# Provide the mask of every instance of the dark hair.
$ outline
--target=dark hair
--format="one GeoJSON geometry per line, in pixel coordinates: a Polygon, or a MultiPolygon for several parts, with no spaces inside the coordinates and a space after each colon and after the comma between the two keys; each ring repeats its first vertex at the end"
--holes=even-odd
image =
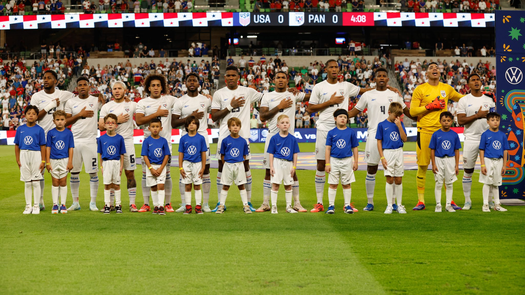
{"type": "Polygon", "coordinates": [[[430,62],[427,67],[430,67],[430,65],[435,64],[436,66],[440,66],[435,62],[430,62]]]}
{"type": "Polygon", "coordinates": [[[47,72],[48,73],[52,74],[56,81],[57,79],[58,81],[58,77],[56,72],[52,70],[47,70],[44,72],[44,76],[47,72]]]}
{"type": "Polygon", "coordinates": [[[77,81],[77,85],[80,81],[85,81],[89,84],[88,85],[90,84],[89,80],[86,76],[82,76],[78,78],[77,77],[76,83],[77,81]]]}
{"type": "Polygon", "coordinates": [[[238,68],[236,66],[230,65],[232,66],[228,66],[225,70],[225,72],[228,71],[233,71],[237,72],[238,75],[238,68]]]}
{"type": "Polygon", "coordinates": [[[274,80],[276,78],[278,74],[284,74],[287,80],[289,79],[288,74],[285,72],[281,70],[279,71],[277,71],[274,76],[274,80]]]}
{"type": "Polygon", "coordinates": [[[479,76],[477,73],[474,73],[470,75],[469,76],[467,80],[467,83],[469,83],[472,77],[475,76],[476,76],[481,80],[480,74],[479,76]]]}
{"type": "Polygon", "coordinates": [[[490,112],[489,114],[488,112],[486,119],[487,117],[487,121],[488,120],[492,118],[496,118],[500,119],[501,117],[501,115],[499,113],[495,112],[490,112]]]}
{"type": "Polygon", "coordinates": [[[193,76],[194,77],[197,79],[198,82],[200,79],[198,75],[194,72],[189,73],[186,77],[185,80],[186,81],[187,81],[189,77],[193,76]]]}
{"type": "Polygon", "coordinates": [[[34,110],[38,116],[39,112],[38,106],[37,108],[35,105],[30,105],[28,106],[27,106],[24,112],[25,115],[27,115],[27,114],[30,110],[34,110]]]}
{"type": "Polygon", "coordinates": [[[161,126],[162,128],[162,123],[160,119],[158,118],[154,118],[149,122],[149,126],[150,126],[154,123],[159,123],[161,126]]]}
{"type": "Polygon", "coordinates": [[[337,61],[338,60],[332,59],[330,59],[326,62],[325,67],[328,67],[328,65],[330,62],[334,62],[338,65],[339,65],[337,61]]]}
{"type": "Polygon", "coordinates": [[[114,113],[113,115],[112,113],[107,115],[102,119],[104,119],[104,123],[106,123],[108,119],[113,119],[117,124],[118,122],[118,118],[114,113]]]}
{"type": "Polygon", "coordinates": [[[199,121],[196,117],[191,115],[186,118],[184,126],[186,131],[186,132],[190,132],[188,131],[188,127],[193,121],[197,126],[197,130],[198,130],[200,126],[200,122],[199,121]]]}
{"type": "Polygon", "coordinates": [[[375,73],[375,75],[376,77],[378,73],[381,72],[385,72],[388,78],[388,71],[384,68],[378,68],[375,73]]]}
{"type": "Polygon", "coordinates": [[[397,116],[401,116],[403,113],[403,108],[401,104],[397,102],[392,102],[389,107],[388,113],[393,113],[397,116]]]}
{"type": "Polygon", "coordinates": [[[454,119],[454,115],[450,112],[448,111],[444,111],[446,112],[442,112],[440,115],[440,121],[443,117],[447,117],[452,119],[452,120],[454,119]]]}
{"type": "Polygon", "coordinates": [[[145,91],[147,95],[150,95],[150,93],[149,89],[152,81],[157,80],[159,80],[161,84],[162,90],[161,94],[166,94],[167,92],[167,85],[165,76],[158,74],[149,74],[146,78],[144,84],[145,91]]]}

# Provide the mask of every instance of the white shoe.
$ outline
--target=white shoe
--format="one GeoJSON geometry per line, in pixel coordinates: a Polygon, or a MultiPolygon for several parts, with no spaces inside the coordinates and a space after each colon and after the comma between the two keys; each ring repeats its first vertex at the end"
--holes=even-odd
{"type": "Polygon", "coordinates": [[[184,212],[186,208],[185,205],[181,205],[181,207],[180,207],[176,210],[174,211],[178,213],[184,212]]]}
{"type": "Polygon", "coordinates": [[[504,212],[508,211],[508,210],[502,207],[501,204],[496,204],[494,208],[496,211],[504,212]]]}
{"type": "Polygon", "coordinates": [[[440,204],[436,205],[435,210],[435,212],[441,213],[442,211],[442,206],[443,205],[440,204]]]}
{"type": "Polygon", "coordinates": [[[202,211],[206,213],[210,213],[211,211],[211,210],[208,204],[206,204],[202,207],[202,211]]]}
{"type": "Polygon", "coordinates": [[[25,210],[24,209],[23,214],[31,214],[32,212],[32,206],[30,205],[26,205],[25,210]]]}
{"type": "Polygon", "coordinates": [[[393,210],[393,207],[391,206],[387,206],[386,211],[385,209],[384,214],[392,214],[393,210]]]}
{"type": "Polygon", "coordinates": [[[464,210],[470,210],[471,208],[471,202],[466,202],[463,208],[461,209],[464,210]]]}
{"type": "Polygon", "coordinates": [[[447,205],[449,206],[445,206],[447,207],[445,208],[447,212],[456,212],[456,211],[451,205],[447,205]]]}
{"type": "Polygon", "coordinates": [[[401,205],[398,205],[398,209],[397,210],[399,214],[406,214],[407,212],[405,206],[401,205]]]}
{"type": "Polygon", "coordinates": [[[494,202],[490,201],[488,205],[489,207],[489,209],[494,209],[495,205],[494,202]]]}
{"type": "Polygon", "coordinates": [[[66,210],[71,211],[76,210],[80,210],[80,206],[79,203],[75,202],[66,210]]]}
{"type": "Polygon", "coordinates": [[[90,202],[90,211],[99,211],[99,210],[96,205],[96,202],[90,202]]]}
{"type": "Polygon", "coordinates": [[[490,212],[490,209],[488,204],[484,204],[482,207],[482,212],[490,212]]]}
{"type": "Polygon", "coordinates": [[[277,206],[275,205],[274,204],[271,208],[271,214],[278,214],[277,206]]]}
{"type": "Polygon", "coordinates": [[[289,205],[286,209],[286,212],[289,213],[297,213],[299,212],[295,210],[290,206],[289,205]]]}
{"type": "Polygon", "coordinates": [[[40,212],[40,208],[38,204],[33,206],[32,214],[39,214],[40,212]]]}

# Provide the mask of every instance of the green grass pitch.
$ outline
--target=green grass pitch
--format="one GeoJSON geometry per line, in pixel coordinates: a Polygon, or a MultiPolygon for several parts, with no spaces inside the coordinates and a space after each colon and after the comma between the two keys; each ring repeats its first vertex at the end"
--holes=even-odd
{"type": "MultiPolygon", "coordinates": [[[[81,172],[81,211],[60,215],[50,214],[51,196],[50,175],[46,173],[46,210],[39,215],[23,215],[24,204],[23,187],[14,158],[14,147],[1,146],[0,151],[0,179],[3,187],[0,197],[0,294],[36,293],[41,294],[70,293],[95,294],[178,293],[201,294],[379,294],[384,293],[439,294],[449,293],[464,294],[521,294],[525,288],[524,271],[525,207],[507,207],[509,212],[481,213],[481,184],[473,183],[473,210],[466,212],[434,213],[433,178],[430,171],[427,178],[427,210],[420,212],[409,211],[406,215],[393,214],[388,216],[383,214],[386,204],[382,173],[378,174],[375,197],[376,211],[362,212],[366,202],[364,180],[366,171],[357,171],[351,199],[360,211],[352,216],[342,213],[342,192],[338,194],[335,216],[319,213],[285,214],[282,187],[279,197],[279,214],[244,214],[236,188],[231,189],[227,202],[228,211],[221,215],[212,214],[196,215],[169,214],[165,216],[129,213],[105,215],[88,211],[89,178],[81,172]]],[[[309,209],[315,204],[314,171],[298,171],[302,204],[309,209]]],[[[404,179],[404,203],[409,210],[416,203],[415,171],[406,171],[404,179]]],[[[253,202],[256,207],[261,203],[263,170],[253,170],[253,202]]],[[[454,184],[455,200],[463,204],[461,180],[454,184]]],[[[217,200],[215,182],[216,170],[212,170],[211,203],[217,200]]],[[[300,144],[304,151],[313,151],[313,144],[300,144]]],[[[102,184],[98,196],[98,206],[103,206],[102,184]]],[[[251,151],[262,152],[263,147],[254,144],[251,151]]],[[[137,204],[142,204],[140,187],[137,193],[137,204]]],[[[179,194],[174,190],[173,202],[178,204],[179,194]]],[[[123,194],[124,206],[128,205],[125,188],[123,194]]],[[[140,181],[140,168],[135,175],[140,181]]]]}

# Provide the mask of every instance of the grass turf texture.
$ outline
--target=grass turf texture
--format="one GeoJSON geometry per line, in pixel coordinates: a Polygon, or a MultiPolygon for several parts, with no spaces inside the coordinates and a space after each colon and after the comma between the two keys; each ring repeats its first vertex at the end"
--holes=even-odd
{"type": "MultiPolygon", "coordinates": [[[[63,215],[52,215],[49,176],[46,172],[46,210],[39,215],[21,215],[24,208],[23,186],[14,159],[13,147],[1,146],[0,151],[2,191],[0,198],[0,249],[2,265],[0,269],[0,288],[4,294],[31,293],[143,293],[155,290],[159,293],[237,293],[241,294],[326,293],[348,294],[409,293],[413,294],[436,293],[498,293],[519,294],[525,289],[523,245],[525,241],[523,233],[525,207],[508,207],[509,212],[481,213],[481,185],[475,181],[473,185],[473,210],[466,212],[434,213],[433,178],[429,171],[427,178],[427,210],[400,215],[395,213],[389,216],[382,214],[386,205],[383,176],[378,173],[375,198],[376,211],[362,212],[366,202],[364,183],[365,171],[357,171],[351,199],[360,211],[352,215],[343,214],[342,191],[338,193],[335,216],[318,213],[286,214],[284,208],[284,194],[281,187],[279,198],[279,214],[261,213],[246,215],[242,211],[237,189],[232,187],[227,202],[228,211],[221,215],[213,214],[195,215],[169,214],[162,217],[147,213],[102,214],[88,211],[89,177],[81,172],[81,210],[63,215]]],[[[315,204],[314,171],[299,171],[302,204],[309,209],[315,204]]],[[[410,209],[417,201],[414,171],[405,171],[403,203],[410,209]]],[[[261,203],[263,170],[253,170],[253,202],[256,207],[261,203]]],[[[463,204],[461,181],[454,184],[455,200],[463,204]]],[[[212,170],[211,203],[217,200],[215,181],[216,170],[212,170]]],[[[100,208],[103,202],[101,185],[97,203],[100,208]]],[[[127,192],[123,189],[123,205],[127,207],[127,192]]],[[[173,203],[178,203],[179,195],[174,188],[173,203]]],[[[142,204],[140,187],[137,193],[137,204],[142,204]]],[[[135,175],[140,181],[140,168],[135,175]]]]}

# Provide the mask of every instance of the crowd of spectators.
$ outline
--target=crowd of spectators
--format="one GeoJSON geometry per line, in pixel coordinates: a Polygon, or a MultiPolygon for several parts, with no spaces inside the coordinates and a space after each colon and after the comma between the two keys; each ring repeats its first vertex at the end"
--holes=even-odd
{"type": "Polygon", "coordinates": [[[254,12],[261,12],[262,9],[269,9],[270,12],[284,12],[295,11],[318,12],[341,12],[348,7],[352,7],[352,11],[364,11],[364,0],[291,0],[259,0],[255,2],[254,8],[254,12]]]}
{"type": "Polygon", "coordinates": [[[496,10],[500,9],[500,0],[431,0],[399,0],[401,11],[414,12],[455,12],[488,13],[493,12],[496,10]]]}

